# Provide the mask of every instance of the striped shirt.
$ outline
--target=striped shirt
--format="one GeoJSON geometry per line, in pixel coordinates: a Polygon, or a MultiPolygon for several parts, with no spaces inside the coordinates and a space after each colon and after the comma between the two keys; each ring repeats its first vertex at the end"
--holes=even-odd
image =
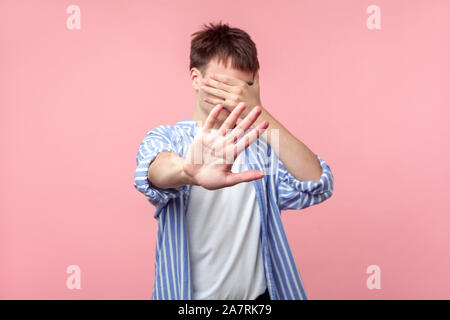
{"type": "MultiPolygon", "coordinates": [[[[319,203],[331,197],[333,190],[333,176],[330,168],[321,157],[315,154],[322,168],[322,173],[319,181],[300,181],[287,171],[282,162],[266,141],[261,137],[244,150],[247,168],[267,172],[268,167],[274,174],[265,174],[263,178],[252,181],[255,188],[260,212],[262,248],[265,276],[269,293],[272,300],[305,300],[307,296],[297,267],[293,257],[281,219],[281,210],[300,210],[319,203]]],[[[160,151],[171,151],[185,157],[196,132],[196,120],[186,119],[178,122],[174,125],[160,125],[149,131],[138,147],[134,184],[135,188],[142,193],[155,208],[154,217],[158,222],[155,256],[155,279],[152,300],[192,300],[193,296],[186,223],[186,211],[191,185],[185,185],[174,188],[162,189],[153,185],[147,178],[149,166],[160,151]]],[[[227,208],[217,208],[225,211],[227,208]]]]}

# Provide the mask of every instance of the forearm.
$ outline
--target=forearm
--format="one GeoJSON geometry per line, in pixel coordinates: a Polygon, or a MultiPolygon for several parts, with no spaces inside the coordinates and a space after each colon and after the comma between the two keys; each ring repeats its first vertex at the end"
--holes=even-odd
{"type": "Polygon", "coordinates": [[[194,184],[190,177],[185,174],[183,168],[184,159],[181,156],[174,152],[167,151],[163,151],[158,154],[153,161],[150,166],[148,172],[148,178],[150,182],[154,185],[159,188],[175,188],[183,185],[190,184],[194,184]]]}
{"type": "Polygon", "coordinates": [[[262,107],[262,113],[254,125],[256,126],[260,121],[266,120],[269,122],[269,126],[266,130],[264,136],[283,163],[287,170],[297,179],[301,181],[319,181],[322,173],[322,169],[319,161],[314,153],[301,141],[292,134],[266,110],[262,107]],[[278,130],[279,134],[279,143],[272,144],[271,137],[272,130],[278,130]]]}

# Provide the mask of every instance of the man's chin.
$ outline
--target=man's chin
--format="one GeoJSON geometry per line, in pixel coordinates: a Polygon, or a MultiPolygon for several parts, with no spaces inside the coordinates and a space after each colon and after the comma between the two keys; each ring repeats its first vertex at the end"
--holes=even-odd
{"type": "Polygon", "coordinates": [[[229,112],[224,109],[222,109],[219,114],[218,117],[219,120],[222,121],[226,120],[230,114],[230,112],[229,112]]]}
{"type": "MultiPolygon", "coordinates": [[[[231,111],[227,108],[224,106],[222,106],[222,110],[220,112],[217,119],[224,120],[231,114],[231,111]]],[[[213,108],[217,105],[210,105],[210,107],[208,111],[208,114],[213,108]]]]}
{"type": "Polygon", "coordinates": [[[220,114],[225,114],[227,117],[231,112],[224,106],[222,106],[222,110],[221,110],[220,114]]]}

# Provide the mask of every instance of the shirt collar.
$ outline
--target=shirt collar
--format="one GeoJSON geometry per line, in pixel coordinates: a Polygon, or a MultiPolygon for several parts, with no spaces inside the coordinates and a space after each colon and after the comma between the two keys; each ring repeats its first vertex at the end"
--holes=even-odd
{"type": "MultiPolygon", "coordinates": [[[[196,121],[192,119],[184,119],[179,121],[175,124],[178,126],[187,127],[189,129],[195,129],[196,125],[196,121]]],[[[233,130],[236,126],[237,124],[236,122],[233,128],[233,130]]]]}

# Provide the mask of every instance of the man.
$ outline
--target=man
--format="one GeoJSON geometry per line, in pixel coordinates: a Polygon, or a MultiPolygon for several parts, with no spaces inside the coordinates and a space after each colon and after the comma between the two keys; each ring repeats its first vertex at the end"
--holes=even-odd
{"type": "Polygon", "coordinates": [[[330,198],[333,192],[333,177],[329,166],[293,135],[261,105],[259,89],[259,65],[255,44],[244,30],[220,24],[211,24],[192,36],[190,59],[190,75],[196,98],[192,119],[181,120],[174,125],[159,126],[149,131],[139,146],[135,176],[135,186],[156,208],[154,217],[159,221],[155,257],[155,280],[152,299],[308,299],[288,243],[281,219],[281,210],[302,209],[330,198]]]}

